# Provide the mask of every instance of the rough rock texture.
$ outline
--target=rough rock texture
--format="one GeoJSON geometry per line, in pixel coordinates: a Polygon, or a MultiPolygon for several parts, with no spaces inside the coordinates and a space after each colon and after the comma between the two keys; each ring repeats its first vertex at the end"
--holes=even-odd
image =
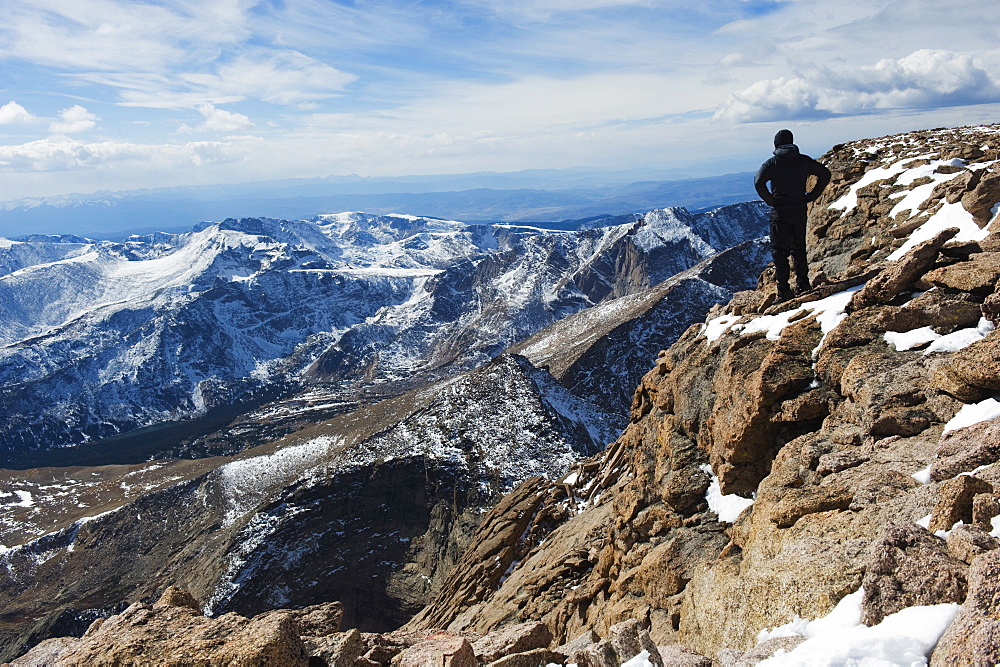
{"type": "Polygon", "coordinates": [[[966,402],[977,402],[1000,390],[1000,330],[995,330],[983,339],[957,352],[934,369],[933,381],[934,386],[966,402]]]}
{"type": "Polygon", "coordinates": [[[596,644],[590,646],[585,649],[574,654],[573,659],[579,667],[618,667],[621,663],[613,647],[609,641],[605,640],[601,640],[596,644]]]}
{"type": "Polygon", "coordinates": [[[583,633],[569,641],[562,644],[554,649],[554,653],[561,662],[576,662],[571,659],[576,653],[585,649],[591,645],[597,643],[602,638],[590,628],[583,633]]]}
{"type": "Polygon", "coordinates": [[[771,638],[744,652],[736,654],[731,661],[720,660],[722,667],[751,667],[761,661],[772,657],[779,651],[787,652],[792,650],[807,638],[799,636],[790,636],[771,638]]]}
{"type": "Polygon", "coordinates": [[[366,652],[361,633],[356,628],[343,633],[335,633],[317,637],[311,637],[305,640],[306,649],[310,657],[319,659],[332,667],[348,667],[354,665],[359,658],[366,652]]]}
{"type": "Polygon", "coordinates": [[[950,530],[957,522],[972,523],[973,517],[973,500],[976,495],[992,493],[993,489],[992,485],[972,475],[960,475],[960,476],[942,483],[938,491],[938,498],[932,513],[932,517],[929,526],[930,531],[950,530]]]}
{"type": "Polygon", "coordinates": [[[547,649],[552,641],[552,634],[545,624],[538,622],[529,622],[508,627],[488,635],[472,644],[476,655],[482,662],[491,663],[509,655],[531,651],[537,649],[547,649]]]}
{"type": "Polygon", "coordinates": [[[1000,460],[1000,420],[991,420],[948,433],[942,438],[937,457],[933,462],[931,476],[932,481],[942,481],[950,479],[962,472],[971,471],[979,467],[1000,460]]]}
{"type": "MultiPolygon", "coordinates": [[[[469,595],[440,595],[410,626],[487,632],[511,623],[540,619],[560,642],[591,628],[605,638],[614,624],[635,618],[660,645],[682,644],[706,656],[740,657],[755,645],[757,633],[795,618],[818,618],[871,578],[870,621],[908,604],[963,599],[968,559],[976,548],[957,537],[951,555],[944,541],[913,525],[940,506],[939,521],[948,521],[953,509],[990,531],[988,514],[1000,511],[993,493],[977,486],[968,498],[951,493],[957,475],[972,472],[993,490],[1000,482],[1000,419],[944,433],[944,426],[967,404],[995,392],[997,335],[979,322],[991,314],[996,282],[991,273],[998,240],[997,224],[986,228],[999,173],[1000,126],[910,133],[837,146],[822,158],[835,174],[829,188],[811,209],[808,232],[813,291],[775,306],[767,271],[756,290],[737,294],[730,306],[713,310],[706,325],[693,325],[670,348],[661,352],[635,392],[629,426],[605,452],[576,466],[565,483],[535,482],[518,490],[520,521],[494,514],[483,525],[504,530],[477,534],[474,544],[524,541],[515,559],[484,549],[468,565],[455,568],[443,590],[468,591],[469,595]],[[723,494],[754,495],[754,503],[731,524],[721,522],[705,501],[712,471],[723,494]],[[927,232],[922,226],[943,210],[958,223],[927,232]],[[935,337],[964,337],[966,348],[930,347],[935,337]],[[909,347],[885,335],[908,332],[927,336],[909,347]],[[902,197],[914,188],[933,182],[920,203],[902,197]],[[878,167],[889,177],[860,186],[865,174],[878,167]],[[845,310],[822,313],[814,305],[820,298],[845,310]],[[923,169],[924,180],[897,178],[908,169],[923,169]],[[893,576],[893,566],[914,576],[893,576]]],[[[600,664],[601,649],[592,646],[588,659],[600,664]]]]}
{"type": "Polygon", "coordinates": [[[472,646],[466,638],[449,633],[438,633],[406,649],[393,660],[393,664],[399,667],[477,667],[478,663],[472,646]]]}
{"type": "Polygon", "coordinates": [[[944,540],[914,524],[888,526],[881,538],[873,546],[864,578],[864,595],[862,605],[862,621],[868,625],[876,625],[889,615],[911,606],[964,601],[967,590],[967,568],[965,563],[949,554],[944,540]]]}
{"type": "Polygon", "coordinates": [[[548,649],[540,648],[521,653],[511,654],[504,657],[494,662],[488,664],[492,667],[536,667],[549,664],[554,661],[553,655],[548,649]]]}
{"type": "Polygon", "coordinates": [[[890,302],[904,290],[916,283],[917,279],[923,277],[934,264],[943,245],[955,237],[959,230],[955,228],[950,228],[941,232],[932,239],[918,245],[901,260],[888,266],[854,295],[848,307],[852,312],[868,307],[890,302]]]}
{"type": "Polygon", "coordinates": [[[663,664],[672,667],[713,667],[713,660],[681,645],[659,646],[658,648],[660,655],[663,660],[663,664]]]}
{"type": "Polygon", "coordinates": [[[972,525],[959,525],[950,531],[946,539],[947,547],[950,554],[963,562],[971,564],[975,558],[989,551],[1000,548],[1000,541],[978,526],[972,525]]]}
{"type": "Polygon", "coordinates": [[[637,619],[630,619],[610,627],[610,641],[620,662],[625,662],[645,651],[649,654],[648,661],[659,667],[663,667],[664,663],[656,645],[651,639],[647,631],[637,619]]]}
{"type": "Polygon", "coordinates": [[[1000,662],[1000,551],[993,550],[975,559],[970,569],[969,593],[957,616],[936,646],[930,662],[932,667],[947,665],[992,665],[1000,662]]]}
{"type": "Polygon", "coordinates": [[[16,661],[21,664],[75,665],[82,664],[139,664],[152,662],[182,664],[245,664],[308,665],[309,657],[300,635],[295,612],[282,610],[266,613],[250,619],[231,613],[215,619],[207,618],[189,604],[193,598],[188,594],[170,590],[155,605],[136,603],[121,614],[96,621],[81,639],[60,638],[47,640],[16,661]]]}

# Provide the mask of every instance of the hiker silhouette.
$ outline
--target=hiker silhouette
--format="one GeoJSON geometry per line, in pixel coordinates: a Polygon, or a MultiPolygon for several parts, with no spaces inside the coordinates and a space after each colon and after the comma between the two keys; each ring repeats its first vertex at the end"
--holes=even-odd
{"type": "Polygon", "coordinates": [[[773,156],[761,165],[754,179],[755,188],[761,199],[771,207],[769,227],[770,231],[770,242],[779,302],[793,297],[788,281],[790,276],[789,255],[794,261],[797,294],[811,289],[806,251],[807,204],[817,199],[831,179],[830,171],[823,165],[809,156],[800,153],[794,142],[791,130],[783,129],[775,134],[773,156]],[[809,175],[815,176],[817,180],[812,190],[806,191],[809,175]]]}

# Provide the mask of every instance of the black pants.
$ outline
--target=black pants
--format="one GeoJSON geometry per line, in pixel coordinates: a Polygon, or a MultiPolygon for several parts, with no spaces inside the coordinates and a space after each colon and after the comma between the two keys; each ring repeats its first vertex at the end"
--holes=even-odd
{"type": "Polygon", "coordinates": [[[770,240],[772,256],[775,268],[775,276],[777,283],[787,285],[790,276],[789,255],[794,259],[797,286],[805,289],[809,288],[806,248],[806,232],[807,210],[805,206],[800,208],[772,208],[770,214],[770,240]]]}

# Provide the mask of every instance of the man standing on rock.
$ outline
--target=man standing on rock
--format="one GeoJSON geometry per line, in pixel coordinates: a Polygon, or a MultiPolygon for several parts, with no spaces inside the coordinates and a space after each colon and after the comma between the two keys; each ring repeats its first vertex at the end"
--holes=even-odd
{"type": "Polygon", "coordinates": [[[796,294],[810,290],[806,250],[806,236],[807,204],[818,198],[831,179],[831,173],[827,168],[809,156],[800,153],[794,142],[791,130],[782,129],[775,135],[773,156],[761,166],[754,179],[755,188],[762,200],[772,207],[770,215],[770,239],[779,302],[790,299],[793,295],[788,283],[790,275],[789,254],[794,260],[796,279],[796,294]],[[816,176],[817,182],[811,191],[806,192],[807,180],[810,175],[816,176]],[[768,191],[767,182],[771,184],[768,191]]]}

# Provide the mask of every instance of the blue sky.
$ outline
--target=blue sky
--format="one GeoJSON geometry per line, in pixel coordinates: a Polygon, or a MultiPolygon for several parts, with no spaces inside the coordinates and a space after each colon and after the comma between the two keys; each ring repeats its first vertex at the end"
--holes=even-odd
{"type": "Polygon", "coordinates": [[[775,130],[790,127],[803,150],[817,156],[837,142],[911,129],[1000,121],[1000,14],[991,0],[717,0],[703,3],[675,0],[455,0],[451,2],[408,0],[162,0],[0,0],[0,200],[68,193],[350,174],[388,176],[589,166],[608,170],[685,168],[693,175],[750,170],[767,157],[775,130]]]}

